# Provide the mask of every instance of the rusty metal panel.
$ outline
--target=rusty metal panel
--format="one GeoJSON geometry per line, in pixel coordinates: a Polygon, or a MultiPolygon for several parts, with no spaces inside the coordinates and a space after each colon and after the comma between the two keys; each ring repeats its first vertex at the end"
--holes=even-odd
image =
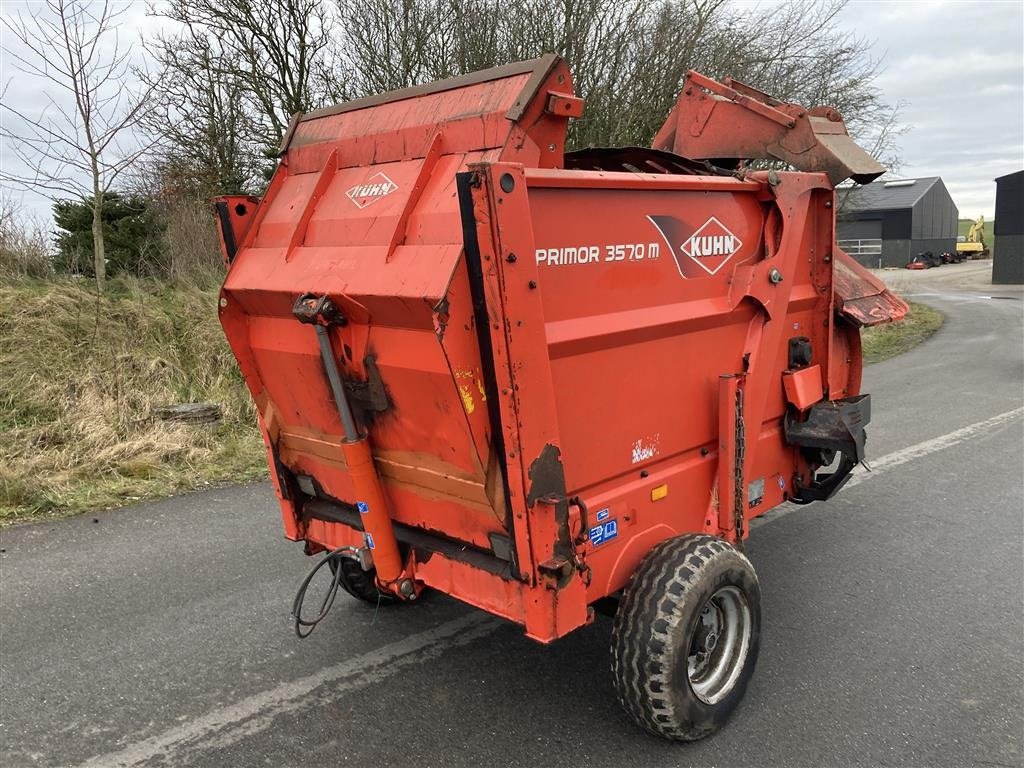
{"type": "Polygon", "coordinates": [[[837,306],[841,314],[858,326],[865,327],[901,320],[909,310],[908,305],[899,297],[887,289],[884,283],[838,247],[835,250],[835,262],[834,281],[837,306]]]}
{"type": "Polygon", "coordinates": [[[800,105],[781,102],[735,81],[722,84],[691,70],[688,74],[678,101],[654,139],[653,146],[694,160],[729,159],[741,160],[760,159],[780,160],[801,171],[826,173],[833,186],[850,177],[859,183],[867,183],[885,173],[885,168],[849,138],[841,113],[830,107],[806,108],[800,105]]]}

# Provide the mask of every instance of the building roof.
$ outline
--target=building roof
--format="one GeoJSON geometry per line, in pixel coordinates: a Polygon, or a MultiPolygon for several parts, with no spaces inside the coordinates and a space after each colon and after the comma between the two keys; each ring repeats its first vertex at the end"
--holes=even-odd
{"type": "Polygon", "coordinates": [[[1019,175],[1024,174],[1024,170],[1020,170],[1018,171],[1009,173],[995,178],[994,181],[998,182],[1004,179],[1008,179],[1019,175]]]}
{"type": "Polygon", "coordinates": [[[866,185],[852,188],[843,204],[844,211],[890,210],[910,209],[937,183],[941,183],[940,177],[924,177],[919,179],[879,180],[866,185]]]}

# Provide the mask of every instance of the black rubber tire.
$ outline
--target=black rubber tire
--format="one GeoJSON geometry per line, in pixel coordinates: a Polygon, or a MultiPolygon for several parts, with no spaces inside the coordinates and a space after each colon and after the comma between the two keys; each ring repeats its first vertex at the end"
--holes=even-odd
{"type": "Polygon", "coordinates": [[[346,557],[332,560],[330,567],[334,574],[336,566],[341,568],[340,585],[348,593],[359,600],[374,606],[381,606],[398,604],[403,602],[391,595],[380,591],[376,585],[376,570],[364,571],[357,561],[346,557]]]}
{"type": "Polygon", "coordinates": [[[611,652],[613,680],[620,703],[641,727],[656,735],[672,740],[691,741],[706,737],[721,728],[741,700],[756,665],[760,635],[760,589],[755,571],[747,558],[725,540],[708,535],[686,535],[664,541],[653,548],[640,565],[625,590],[614,621],[611,652]],[[721,699],[709,705],[694,692],[686,666],[700,616],[712,596],[726,586],[736,587],[745,599],[750,615],[749,643],[738,676],[721,699]]]}

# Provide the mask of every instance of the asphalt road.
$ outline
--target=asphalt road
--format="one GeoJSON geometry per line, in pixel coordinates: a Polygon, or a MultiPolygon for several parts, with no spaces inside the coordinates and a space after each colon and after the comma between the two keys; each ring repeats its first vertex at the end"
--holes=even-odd
{"type": "Polygon", "coordinates": [[[936,336],[906,356],[867,368],[865,389],[874,395],[869,447],[875,472],[861,475],[832,502],[774,512],[754,528],[747,548],[761,578],[765,617],[760,663],[745,701],[721,734],[690,746],[663,742],[638,731],[617,708],[608,671],[609,620],[603,619],[547,648],[532,643],[514,627],[438,596],[413,607],[379,612],[344,598],[308,641],[296,641],[288,619],[291,597],[308,564],[297,545],[283,541],[275,502],[267,483],[215,490],[69,520],[0,531],[0,761],[4,765],[148,766],[563,766],[1017,766],[1024,763],[1024,412],[1021,293],[993,292],[1009,300],[930,287],[922,280],[911,287],[949,318],[936,336]]]}

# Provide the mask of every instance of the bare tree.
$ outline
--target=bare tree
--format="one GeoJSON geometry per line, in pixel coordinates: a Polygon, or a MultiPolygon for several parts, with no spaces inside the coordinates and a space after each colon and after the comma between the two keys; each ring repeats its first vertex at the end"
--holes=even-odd
{"type": "Polygon", "coordinates": [[[447,34],[444,3],[437,0],[369,0],[362,2],[343,0],[339,3],[340,29],[344,31],[344,54],[349,65],[346,75],[348,98],[406,87],[431,79],[438,66],[446,68],[443,55],[439,55],[447,34]]]}
{"type": "Polygon", "coordinates": [[[583,118],[570,124],[569,145],[648,144],[674,102],[689,68],[717,77],[730,75],[784,99],[835,106],[849,117],[853,130],[863,138],[875,135],[892,111],[873,84],[880,63],[869,56],[867,42],[841,30],[835,22],[846,0],[796,0],[792,3],[745,7],[718,0],[560,0],[336,0],[339,9],[338,50],[349,88],[346,98],[402,87],[553,52],[569,60],[576,88],[587,104],[583,118]]]}
{"type": "Polygon", "coordinates": [[[71,195],[88,201],[92,209],[93,263],[98,291],[104,291],[106,272],[102,215],[104,198],[124,171],[148,150],[148,144],[138,142],[135,130],[151,94],[152,87],[131,88],[125,80],[129,69],[129,51],[120,44],[118,33],[119,20],[125,9],[116,10],[109,0],[96,5],[78,0],[47,0],[26,13],[2,18],[4,25],[19,45],[15,48],[4,47],[4,51],[24,74],[45,81],[49,87],[42,90],[46,105],[37,113],[15,108],[5,100],[2,108],[11,120],[5,120],[0,134],[27,170],[21,173],[2,170],[0,179],[28,188],[60,195],[71,195]]]}
{"type": "Polygon", "coordinates": [[[178,22],[186,31],[183,39],[199,40],[206,37],[213,55],[208,62],[217,66],[213,71],[223,83],[236,82],[244,86],[244,97],[252,102],[259,117],[260,140],[266,148],[276,148],[283,137],[292,114],[321,105],[335,89],[327,77],[330,70],[331,35],[334,21],[330,7],[319,0],[234,0],[228,4],[217,0],[170,0],[166,4],[155,7],[153,13],[178,22]]]}
{"type": "Polygon", "coordinates": [[[645,146],[649,143],[674,103],[689,68],[697,67],[706,36],[720,19],[725,0],[684,0],[651,6],[639,4],[639,12],[618,16],[618,24],[606,31],[602,50],[588,59],[587,69],[576,76],[579,90],[587,104],[583,119],[570,127],[570,143],[576,146],[608,144],[645,146]]]}
{"type": "Polygon", "coordinates": [[[8,192],[0,191],[0,276],[7,278],[39,278],[49,276],[54,270],[49,253],[49,233],[42,219],[26,211],[14,195],[8,192]]]}
{"type": "MultiPolygon", "coordinates": [[[[179,115],[168,112],[166,123],[180,122],[183,131],[173,141],[186,148],[189,130],[211,136],[208,147],[228,138],[216,132],[235,120],[188,97],[209,89],[235,89],[229,101],[260,120],[259,130],[240,123],[242,136],[258,134],[261,147],[276,147],[291,113],[328,103],[422,83],[553,52],[566,57],[586,107],[584,118],[570,123],[568,146],[648,144],[673,104],[690,67],[716,77],[730,75],[788,101],[837,106],[856,136],[870,145],[879,135],[890,148],[896,129],[892,110],[874,84],[881,63],[870,56],[867,42],[842,30],[836,19],[846,0],[805,0],[749,6],[718,0],[334,0],[333,6],[316,0],[239,0],[225,6],[216,0],[170,0],[157,12],[181,22],[185,32],[168,41],[157,56],[165,70],[174,71],[189,95],[173,96],[179,115]]],[[[228,152],[252,154],[244,140],[225,143],[228,152]]]]}
{"type": "Polygon", "coordinates": [[[245,81],[237,74],[244,68],[238,53],[226,48],[217,33],[187,28],[176,34],[162,34],[149,41],[146,46],[160,71],[156,76],[142,75],[149,82],[160,79],[162,85],[154,94],[151,106],[141,124],[148,134],[159,140],[159,149],[142,173],[135,174],[135,187],[149,181],[149,196],[208,198],[217,194],[238,193],[258,186],[260,179],[259,115],[255,114],[245,81]]]}

